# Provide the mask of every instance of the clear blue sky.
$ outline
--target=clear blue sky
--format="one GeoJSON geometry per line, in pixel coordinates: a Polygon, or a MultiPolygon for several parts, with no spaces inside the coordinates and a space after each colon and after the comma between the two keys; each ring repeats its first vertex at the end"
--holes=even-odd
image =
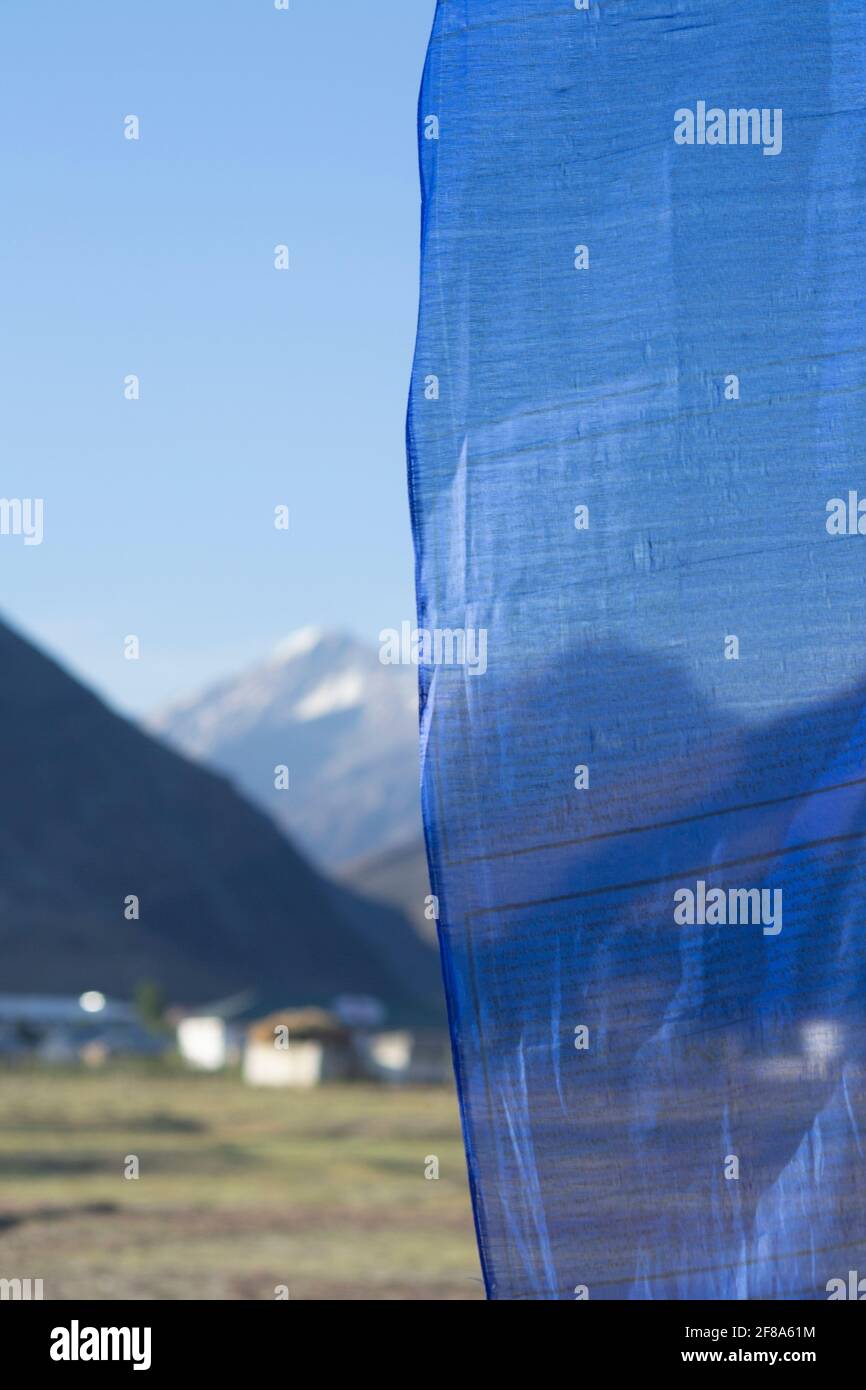
{"type": "Polygon", "coordinates": [[[369,639],[414,613],[412,557],[405,483],[404,414],[417,309],[419,210],[414,109],[435,0],[292,0],[288,14],[266,0],[88,0],[85,5],[31,5],[18,0],[0,18],[0,163],[3,169],[0,302],[0,497],[45,497],[45,539],[38,547],[0,536],[0,611],[121,708],[139,712],[255,659],[289,630],[308,623],[347,628],[369,639]],[[289,535],[274,531],[273,507],[283,501],[292,509],[289,535]],[[124,661],[121,641],[130,632],[142,638],[141,661],[124,661]],[[275,243],[289,244],[292,264],[287,274],[272,268],[275,243]],[[122,382],[129,372],[141,376],[141,400],[125,401],[122,382]],[[122,121],[131,113],[141,118],[141,140],[125,140],[122,121]]]}

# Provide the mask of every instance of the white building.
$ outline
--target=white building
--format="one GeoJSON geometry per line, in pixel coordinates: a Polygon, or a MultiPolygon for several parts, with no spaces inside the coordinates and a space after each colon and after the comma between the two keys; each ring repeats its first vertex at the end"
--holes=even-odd
{"type": "Polygon", "coordinates": [[[245,991],[237,995],[182,1013],[176,1025],[176,1043],[182,1058],[192,1067],[200,1070],[215,1071],[238,1062],[241,1056],[247,1023],[262,1013],[253,991],[245,991]]]}
{"type": "Polygon", "coordinates": [[[357,1045],[363,1058],[365,1073],[372,1079],[399,1084],[440,1085],[451,1079],[451,1055],[448,1035],[442,1030],[405,1030],[373,1032],[358,1039],[357,1045]]]}
{"type": "Polygon", "coordinates": [[[308,1089],[327,1081],[347,1079],[355,1073],[355,1061],[349,1032],[332,1013],[315,1008],[279,1011],[253,1025],[248,1031],[243,1055],[242,1074],[247,1084],[308,1089]]]}

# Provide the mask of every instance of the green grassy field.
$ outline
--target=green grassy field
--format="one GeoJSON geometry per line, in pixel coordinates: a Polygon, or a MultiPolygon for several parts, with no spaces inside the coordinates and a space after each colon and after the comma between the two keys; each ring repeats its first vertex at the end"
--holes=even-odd
{"type": "Polygon", "coordinates": [[[471,1218],[456,1103],[451,1090],[337,1086],[302,1093],[248,1088],[235,1076],[190,1075],[166,1068],[95,1071],[16,1069],[0,1070],[0,1277],[43,1278],[45,1299],[274,1299],[276,1286],[287,1285],[291,1299],[478,1299],[483,1297],[471,1218]],[[439,1180],[424,1178],[428,1155],[439,1158],[439,1180]],[[139,1158],[139,1179],[123,1177],[128,1155],[139,1158]]]}

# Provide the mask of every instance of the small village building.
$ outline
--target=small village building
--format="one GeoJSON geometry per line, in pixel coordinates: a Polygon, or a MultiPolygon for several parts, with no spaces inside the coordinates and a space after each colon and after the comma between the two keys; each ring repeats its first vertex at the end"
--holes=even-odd
{"type": "Polygon", "coordinates": [[[839,1072],[845,1056],[845,1040],[842,1026],[835,1019],[815,1017],[800,1023],[797,1038],[791,1038],[787,1049],[773,1054],[760,1056],[757,1066],[760,1075],[768,1079],[797,1082],[827,1080],[839,1072]]]}
{"type": "Polygon", "coordinates": [[[809,1074],[824,1079],[831,1074],[834,1067],[838,1065],[844,1050],[844,1040],[841,1027],[835,1020],[817,1018],[805,1022],[800,1029],[801,1043],[809,1074]]]}
{"type": "Polygon", "coordinates": [[[247,1031],[242,1067],[243,1079],[251,1085],[287,1087],[307,1089],[328,1081],[349,1079],[356,1072],[355,1055],[350,1032],[334,1013],[318,1008],[279,1010],[253,1024],[247,1031]]]}
{"type": "Polygon", "coordinates": [[[239,1035],[228,1020],[215,1015],[191,1015],[179,1021],[176,1034],[178,1050],[185,1061],[192,1067],[200,1070],[213,1071],[220,1070],[232,1061],[236,1061],[239,1054],[239,1035]]]}
{"type": "Polygon", "coordinates": [[[81,996],[0,995],[0,1054],[15,1057],[32,1056],[51,1064],[72,1063],[81,1060],[88,1062],[97,1056],[104,1060],[117,1055],[154,1054],[164,1050],[165,1041],[147,1030],[142,1024],[133,1005],[107,998],[97,991],[91,991],[81,996]]]}
{"type": "Polygon", "coordinates": [[[176,1025],[176,1041],[179,1054],[188,1065],[197,1070],[217,1071],[240,1062],[247,1025],[264,1012],[255,992],[248,990],[205,1006],[180,1012],[176,1025]]]}
{"type": "Polygon", "coordinates": [[[451,1078],[451,1055],[448,1034],[442,1029],[403,1029],[371,1033],[358,1039],[358,1046],[363,1058],[365,1074],[371,1079],[397,1084],[436,1085],[446,1084],[451,1078]]]}

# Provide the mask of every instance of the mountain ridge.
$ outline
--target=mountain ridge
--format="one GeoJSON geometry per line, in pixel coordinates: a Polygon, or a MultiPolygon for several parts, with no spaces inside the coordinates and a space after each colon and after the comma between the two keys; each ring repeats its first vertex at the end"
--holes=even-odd
{"type": "Polygon", "coordinates": [[[0,621],[0,945],[3,949],[0,991],[80,993],[89,988],[127,999],[143,979],[155,979],[175,1001],[196,1004],[249,987],[282,988],[288,1004],[326,1002],[337,993],[368,993],[384,999],[396,1017],[438,1008],[438,962],[424,952],[400,915],[325,881],[263,813],[245,801],[222,775],[192,762],[135,726],[5,622],[0,621]],[[139,920],[126,921],[123,908],[131,894],[140,900],[139,920]]]}
{"type": "Polygon", "coordinates": [[[306,627],[282,640],[264,660],[158,709],[144,725],[185,754],[219,770],[301,844],[305,851],[328,872],[398,847],[420,831],[417,677],[414,668],[381,665],[375,650],[347,634],[306,627]],[[289,787],[278,791],[273,784],[276,766],[288,767],[289,787]]]}

